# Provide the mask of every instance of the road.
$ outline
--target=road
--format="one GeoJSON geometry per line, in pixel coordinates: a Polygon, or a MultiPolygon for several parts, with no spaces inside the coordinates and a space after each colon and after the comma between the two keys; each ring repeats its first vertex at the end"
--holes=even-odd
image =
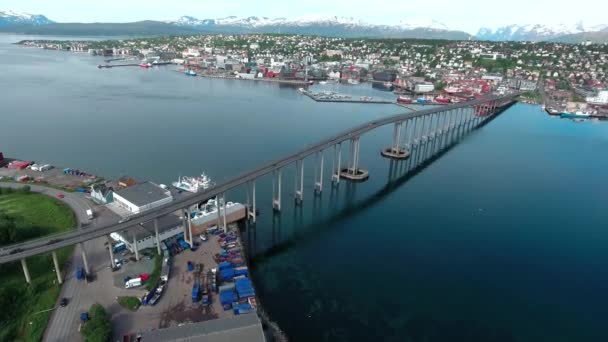
{"type": "Polygon", "coordinates": [[[457,109],[466,108],[491,102],[511,102],[519,93],[501,96],[493,96],[464,103],[444,106],[440,108],[433,108],[412,113],[399,114],[363,124],[317,143],[284,158],[270,162],[259,168],[241,175],[205,191],[190,195],[154,209],[134,216],[127,222],[120,222],[83,230],[77,230],[65,233],[49,236],[47,240],[33,242],[31,241],[6,247],[0,258],[0,263],[4,263],[18,260],[34,255],[46,253],[64,247],[101,237],[110,233],[127,229],[133,225],[152,221],[157,218],[208,200],[222,194],[231,189],[243,184],[254,181],[258,178],[302,159],[315,153],[329,148],[337,144],[359,136],[369,131],[385,125],[441,112],[447,112],[457,109]]]}

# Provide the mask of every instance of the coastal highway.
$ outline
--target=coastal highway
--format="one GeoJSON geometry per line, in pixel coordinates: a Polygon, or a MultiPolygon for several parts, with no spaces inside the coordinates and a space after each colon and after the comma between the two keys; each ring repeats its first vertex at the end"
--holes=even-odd
{"type": "Polygon", "coordinates": [[[93,226],[87,228],[49,236],[44,238],[25,242],[5,247],[0,253],[0,264],[15,261],[31,256],[50,252],[57,249],[93,239],[118,231],[124,230],[134,225],[151,221],[157,218],[208,200],[222,194],[227,191],[240,185],[253,181],[258,178],[313,154],[331,147],[336,144],[346,141],[372,130],[385,125],[427,115],[490,103],[495,101],[499,103],[512,101],[520,93],[514,93],[509,95],[495,96],[489,96],[485,98],[463,103],[433,108],[412,113],[399,114],[368,122],[307,147],[300,151],[280,159],[268,163],[252,171],[247,172],[228,181],[201,192],[185,196],[167,204],[131,217],[129,221],[93,226]]]}

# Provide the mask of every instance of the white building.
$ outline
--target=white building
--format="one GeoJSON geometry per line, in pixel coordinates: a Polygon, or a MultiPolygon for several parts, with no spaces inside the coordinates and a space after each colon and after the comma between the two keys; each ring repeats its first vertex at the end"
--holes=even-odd
{"type": "MultiPolygon", "coordinates": [[[[157,245],[156,242],[155,230],[153,222],[146,222],[146,223],[134,226],[124,231],[112,233],[110,234],[111,238],[117,241],[123,242],[131,252],[135,252],[135,245],[137,245],[137,250],[140,251],[151,248],[155,249],[157,245]]],[[[159,238],[162,248],[162,241],[184,232],[183,218],[176,215],[167,215],[158,219],[159,233],[159,238]]]]}
{"type": "Polygon", "coordinates": [[[131,214],[137,214],[163,205],[171,202],[173,198],[170,192],[151,182],[142,182],[116,192],[114,192],[113,197],[114,203],[131,214]]]}
{"type": "Polygon", "coordinates": [[[598,96],[592,97],[587,97],[585,101],[591,104],[596,104],[601,105],[608,104],[608,90],[603,90],[598,92],[598,96]]]}
{"type": "Polygon", "coordinates": [[[430,92],[434,90],[434,85],[431,83],[417,83],[414,88],[414,92],[419,93],[421,93],[430,92]]]}

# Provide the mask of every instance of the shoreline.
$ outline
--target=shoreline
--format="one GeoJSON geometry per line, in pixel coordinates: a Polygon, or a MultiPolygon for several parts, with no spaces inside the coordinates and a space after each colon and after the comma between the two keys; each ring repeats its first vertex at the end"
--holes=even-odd
{"type": "MultiPolygon", "coordinates": [[[[59,183],[53,182],[52,179],[47,182],[36,181],[31,175],[27,181],[17,181],[18,178],[34,173],[42,175],[50,175],[48,171],[53,171],[58,174],[64,170],[57,166],[50,170],[42,172],[34,171],[30,169],[7,169],[8,161],[19,160],[24,159],[6,158],[0,162],[0,185],[5,184],[9,187],[14,187],[31,186],[39,192],[44,193],[51,192],[50,197],[56,198],[60,192],[71,192],[71,196],[88,195],[85,191],[70,190],[66,187],[59,183]]],[[[255,313],[262,325],[272,337],[276,341],[285,342],[289,340],[286,335],[280,328],[276,322],[272,321],[264,309],[260,299],[256,291],[255,299],[257,303],[255,313]]],[[[236,222],[232,225],[228,226],[228,231],[231,231],[230,227],[233,226],[237,236],[238,243],[242,251],[242,256],[244,263],[251,270],[249,251],[243,242],[243,240],[239,226],[246,218],[236,222]]],[[[77,211],[75,207],[69,206],[74,212],[75,219],[77,222],[77,230],[83,225],[89,225],[90,219],[88,218],[84,207],[77,211]]],[[[90,185],[101,182],[112,182],[116,183],[118,181],[100,177],[97,177],[95,182],[88,184],[82,184],[81,188],[88,190],[90,185]]],[[[105,205],[93,204],[86,205],[95,212],[99,212],[99,207],[105,207],[105,205]]],[[[73,175],[64,175],[78,180],[82,177],[73,175]]],[[[249,278],[254,288],[256,287],[250,273],[249,278]]],[[[219,291],[218,294],[213,296],[214,301],[219,300],[219,291]]],[[[51,319],[49,319],[45,332],[50,325],[51,319]]],[[[214,320],[204,320],[196,323],[208,322],[214,320]]],[[[239,315],[234,315],[228,318],[231,319],[239,315]]],[[[137,312],[131,313],[136,316],[137,312]]]]}

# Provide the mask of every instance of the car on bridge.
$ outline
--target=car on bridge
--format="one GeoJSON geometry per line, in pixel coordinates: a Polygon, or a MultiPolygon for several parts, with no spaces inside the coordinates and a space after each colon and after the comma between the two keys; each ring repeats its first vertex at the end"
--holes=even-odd
{"type": "Polygon", "coordinates": [[[68,299],[64,297],[60,300],[60,304],[58,304],[62,307],[66,307],[68,303],[68,299]]]}

